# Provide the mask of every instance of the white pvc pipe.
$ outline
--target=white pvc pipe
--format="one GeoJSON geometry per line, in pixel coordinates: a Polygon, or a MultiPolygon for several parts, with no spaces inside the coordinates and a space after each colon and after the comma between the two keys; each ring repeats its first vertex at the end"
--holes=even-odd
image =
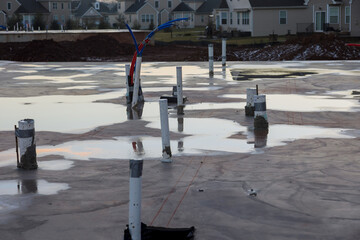
{"type": "Polygon", "coordinates": [[[137,57],[136,64],[135,74],[134,85],[133,96],[132,103],[132,107],[134,107],[138,104],[138,100],[139,96],[138,97],[139,92],[140,82],[140,73],[141,67],[142,57],[137,57]]]}
{"type": "Polygon", "coordinates": [[[255,108],[254,117],[256,118],[258,116],[264,117],[265,120],[267,120],[266,107],[266,95],[254,95],[254,104],[255,108]]]}
{"type": "Polygon", "coordinates": [[[212,75],[214,74],[214,62],[213,64],[214,60],[213,48],[213,44],[209,44],[208,46],[209,62],[209,74],[212,75]]]}
{"type": "Polygon", "coordinates": [[[132,240],[141,240],[141,198],[142,178],[143,160],[130,160],[130,169],[129,192],[129,229],[132,240]]]}
{"type": "Polygon", "coordinates": [[[256,94],[256,89],[248,88],[246,90],[247,97],[247,101],[246,106],[249,107],[254,107],[254,97],[257,93],[256,94]]]}
{"type": "Polygon", "coordinates": [[[23,119],[25,120],[20,120],[18,123],[19,126],[17,130],[16,135],[18,138],[19,147],[20,151],[20,164],[18,167],[26,169],[36,169],[37,167],[36,156],[36,146],[35,137],[34,120],[32,119],[23,119]]]}
{"type": "Polygon", "coordinates": [[[160,110],[161,129],[162,139],[162,162],[171,162],[171,155],[172,157],[170,146],[169,128],[168,117],[168,106],[167,99],[161,99],[159,100],[160,110]]]}
{"type": "Polygon", "coordinates": [[[125,71],[126,87],[126,91],[127,89],[126,93],[127,103],[130,96],[129,94],[130,94],[129,78],[130,70],[130,66],[131,65],[127,64],[125,66],[125,71]]]}
{"type": "Polygon", "coordinates": [[[183,100],[182,83],[182,67],[176,67],[177,75],[177,106],[182,106],[183,104],[183,100]]]}
{"type": "Polygon", "coordinates": [[[41,29],[39,25],[38,30],[39,32],[41,29]]]}
{"type": "Polygon", "coordinates": [[[222,40],[222,65],[223,67],[226,66],[226,40],[224,37],[222,40]]]}

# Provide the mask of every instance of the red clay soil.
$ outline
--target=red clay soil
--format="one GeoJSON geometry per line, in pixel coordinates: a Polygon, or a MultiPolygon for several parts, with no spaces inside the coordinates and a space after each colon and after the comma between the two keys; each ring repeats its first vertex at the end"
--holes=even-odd
{"type": "MultiPolygon", "coordinates": [[[[0,60],[5,60],[29,62],[54,62],[77,61],[130,61],[135,50],[133,44],[119,44],[113,37],[100,35],[73,42],[56,42],[52,40],[40,40],[23,43],[0,43],[0,60]]],[[[335,36],[329,35],[315,35],[315,36],[299,38],[298,37],[290,39],[284,43],[271,45],[246,47],[242,46],[227,46],[227,60],[232,61],[271,61],[294,60],[351,60],[360,59],[360,48],[352,46],[346,46],[345,42],[335,36]]],[[[164,46],[147,46],[144,51],[143,60],[146,61],[208,61],[208,53],[207,46],[201,46],[173,44],[164,46]]],[[[221,52],[221,45],[215,45],[215,51],[214,55],[220,60],[221,52]]]]}

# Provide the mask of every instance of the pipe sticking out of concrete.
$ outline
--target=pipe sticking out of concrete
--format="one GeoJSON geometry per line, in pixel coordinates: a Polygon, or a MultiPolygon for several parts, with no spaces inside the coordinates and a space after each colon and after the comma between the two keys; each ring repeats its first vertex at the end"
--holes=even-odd
{"type": "Polygon", "coordinates": [[[256,90],[257,89],[247,88],[246,91],[247,98],[247,102],[245,108],[245,115],[248,116],[254,116],[255,107],[254,106],[254,96],[257,95],[256,90]]]}
{"type": "Polygon", "coordinates": [[[179,114],[183,114],[183,99],[182,82],[182,67],[176,67],[177,77],[177,113],[179,114]]]}
{"type": "Polygon", "coordinates": [[[226,40],[224,37],[222,40],[222,66],[225,67],[226,65],[226,40]]]}
{"type": "Polygon", "coordinates": [[[138,56],[136,60],[135,78],[134,82],[134,86],[132,102],[132,107],[136,107],[136,106],[138,103],[139,99],[140,77],[142,59],[143,58],[138,56]]]}
{"type": "Polygon", "coordinates": [[[254,115],[254,128],[257,129],[268,129],[268,120],[266,110],[266,95],[254,95],[254,104],[255,108],[254,115]]]}
{"type": "Polygon", "coordinates": [[[208,46],[209,62],[209,75],[212,75],[210,76],[214,75],[214,59],[213,44],[209,44],[208,46]]]}
{"type": "Polygon", "coordinates": [[[126,86],[126,91],[127,89],[126,96],[127,104],[130,104],[132,102],[133,88],[134,87],[130,86],[130,65],[128,64],[126,64],[125,67],[126,86]]]}
{"type": "Polygon", "coordinates": [[[132,240],[141,240],[141,198],[142,178],[143,160],[130,160],[130,170],[129,193],[129,229],[132,240]]]}
{"type": "Polygon", "coordinates": [[[161,99],[159,100],[160,110],[161,126],[162,142],[162,162],[172,162],[171,158],[172,154],[171,155],[170,141],[169,132],[168,113],[168,106],[167,99],[161,99]]]}
{"type": "Polygon", "coordinates": [[[23,119],[25,120],[20,120],[18,123],[19,127],[15,130],[16,137],[18,138],[19,147],[20,151],[20,160],[18,166],[18,168],[22,168],[28,170],[37,169],[38,165],[37,166],[36,155],[36,148],[35,137],[34,120],[32,119],[23,119]]]}

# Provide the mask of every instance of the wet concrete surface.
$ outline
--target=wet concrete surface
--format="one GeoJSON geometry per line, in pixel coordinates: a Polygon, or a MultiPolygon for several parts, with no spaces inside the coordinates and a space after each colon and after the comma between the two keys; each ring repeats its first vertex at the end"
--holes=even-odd
{"type": "Polygon", "coordinates": [[[140,114],[127,111],[125,96],[124,63],[42,63],[26,64],[15,62],[0,62],[0,110],[2,115],[0,125],[0,239],[121,239],[128,215],[129,158],[144,158],[142,218],[147,225],[177,227],[196,227],[196,239],[357,239],[360,235],[360,160],[359,155],[360,139],[360,100],[351,92],[360,90],[360,61],[315,61],[311,62],[284,62],[248,63],[230,62],[225,70],[216,63],[214,77],[209,77],[206,63],[144,63],[142,73],[143,86],[146,102],[140,114]],[[184,94],[188,97],[183,116],[177,116],[176,109],[170,106],[169,113],[170,137],[174,163],[166,164],[161,162],[161,141],[158,100],[161,95],[170,93],[176,82],[176,66],[183,66],[184,94]],[[17,170],[13,127],[21,118],[35,118],[35,123],[39,169],[31,172],[17,170]],[[258,84],[260,92],[267,95],[269,131],[265,133],[253,130],[253,119],[245,116],[246,88],[254,87],[258,84]],[[281,72],[308,72],[302,76],[282,76],[244,81],[234,81],[231,71],[240,69],[260,75],[272,69],[277,69],[281,72]]]}

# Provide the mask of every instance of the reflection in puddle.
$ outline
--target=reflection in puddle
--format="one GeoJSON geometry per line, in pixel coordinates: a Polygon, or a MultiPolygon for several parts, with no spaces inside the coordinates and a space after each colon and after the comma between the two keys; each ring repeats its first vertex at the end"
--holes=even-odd
{"type": "Polygon", "coordinates": [[[40,169],[45,170],[58,171],[70,169],[72,167],[73,167],[74,162],[73,161],[65,160],[53,160],[49,161],[38,161],[38,165],[40,169]]]}
{"type": "Polygon", "coordinates": [[[57,88],[60,90],[82,90],[91,89],[95,89],[98,87],[96,86],[91,85],[87,86],[75,86],[69,87],[57,88]]]}
{"type": "MultiPolygon", "coordinates": [[[[324,128],[311,126],[289,125],[270,125],[267,138],[265,133],[254,134],[252,130],[245,127],[233,121],[229,120],[210,118],[194,119],[196,118],[169,118],[170,131],[183,133],[191,136],[186,136],[177,141],[173,140],[170,144],[174,156],[179,155],[214,155],[230,153],[247,153],[258,152],[253,148],[271,147],[280,146],[299,139],[332,138],[354,138],[354,134],[360,135],[353,130],[333,128],[324,128]],[[235,139],[229,137],[241,133],[248,136],[247,139],[235,139]]],[[[116,137],[112,140],[73,141],[53,146],[37,146],[37,155],[40,157],[51,155],[60,155],[67,159],[80,160],[103,159],[127,159],[136,158],[141,155],[143,159],[161,159],[161,137],[137,136],[135,137],[116,137]]],[[[4,166],[9,164],[9,155],[11,159],[15,159],[15,153],[14,148],[0,153],[0,165],[4,166]]],[[[151,121],[147,126],[148,127],[160,129],[160,124],[157,118],[151,121]]],[[[12,161],[11,165],[15,165],[15,161],[12,161]]]]}
{"type": "Polygon", "coordinates": [[[212,109],[210,110],[220,109],[218,110],[227,109],[242,109],[245,107],[246,103],[247,102],[229,103],[215,103],[207,102],[207,103],[189,104],[188,103],[185,107],[186,110],[205,110],[212,109]]]}
{"type": "Polygon", "coordinates": [[[66,133],[85,132],[100,125],[107,125],[127,121],[126,111],[126,107],[122,105],[106,103],[96,102],[101,100],[118,98],[124,96],[125,91],[115,91],[107,93],[94,95],[82,95],[78,96],[66,95],[45,96],[21,98],[0,98],[0,112],[7,113],[2,116],[0,123],[0,130],[12,130],[11,126],[20,119],[31,118],[36,119],[36,129],[42,131],[54,131],[66,133]],[[26,105],[23,103],[29,103],[26,105]]]}
{"type": "Polygon", "coordinates": [[[0,196],[5,195],[12,195],[23,194],[36,193],[42,195],[51,195],[56,194],[60,191],[69,189],[69,185],[65,183],[50,183],[45,180],[41,179],[42,180],[32,179],[26,179],[22,180],[4,180],[0,181],[0,196]]]}
{"type": "Polygon", "coordinates": [[[231,74],[233,78],[233,80],[242,81],[252,80],[257,79],[261,79],[278,78],[276,79],[285,78],[290,78],[299,77],[316,74],[316,72],[305,71],[296,69],[296,70],[280,68],[257,68],[255,69],[233,69],[231,70],[231,74]]]}
{"type": "Polygon", "coordinates": [[[91,74],[75,74],[77,75],[63,76],[52,76],[36,75],[32,75],[16,77],[13,79],[20,80],[43,80],[58,83],[62,83],[60,84],[67,83],[92,83],[95,81],[84,80],[80,80],[76,81],[73,79],[78,78],[83,78],[88,77],[93,75],[91,74]]]}
{"type": "MultiPolygon", "coordinates": [[[[267,109],[272,110],[282,111],[299,112],[316,112],[320,111],[343,112],[356,112],[360,111],[360,105],[356,99],[352,98],[336,98],[344,94],[343,90],[338,92],[329,92],[330,96],[301,95],[299,94],[266,94],[267,102],[267,109]]],[[[242,94],[226,94],[219,97],[246,99],[246,96],[242,94]]]]}

